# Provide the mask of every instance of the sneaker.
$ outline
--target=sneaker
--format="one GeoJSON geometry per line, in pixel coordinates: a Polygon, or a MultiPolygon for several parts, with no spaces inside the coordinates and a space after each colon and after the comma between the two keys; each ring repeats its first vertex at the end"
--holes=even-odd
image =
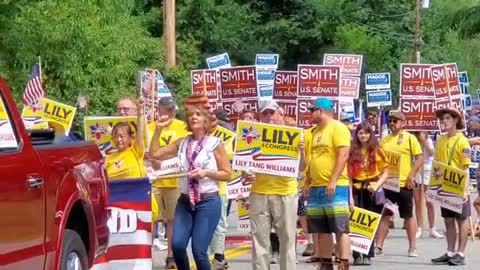
{"type": "Polygon", "coordinates": [[[375,256],[383,256],[384,254],[383,249],[378,247],[375,247],[375,256]]]}
{"type": "Polygon", "coordinates": [[[166,260],[166,264],[165,269],[176,269],[176,265],[174,260],[173,257],[167,257],[166,260]]]}
{"type": "Polygon", "coordinates": [[[365,257],[364,256],[362,265],[370,266],[371,264],[371,258],[369,257],[365,257]]]}
{"type": "Polygon", "coordinates": [[[449,257],[447,253],[446,253],[441,256],[436,258],[431,259],[431,262],[434,264],[448,264],[449,261],[451,257],[449,257]]]}
{"type": "Polygon", "coordinates": [[[152,245],[154,250],[162,251],[167,250],[168,246],[160,242],[161,241],[157,238],[155,238],[152,245]]]}
{"type": "Polygon", "coordinates": [[[278,264],[279,262],[279,253],[277,252],[273,252],[273,253],[271,257],[271,262],[269,263],[274,264],[278,264]]]}
{"type": "Polygon", "coordinates": [[[465,265],[465,258],[458,254],[455,254],[453,257],[449,258],[448,263],[450,265],[454,266],[465,265]]]}
{"type": "Polygon", "coordinates": [[[416,240],[417,239],[421,238],[422,234],[422,228],[417,228],[416,236],[416,240]]]}
{"type": "Polygon", "coordinates": [[[308,243],[306,247],[302,254],[303,257],[307,257],[312,256],[314,252],[313,249],[313,245],[312,243],[308,243]]]}
{"type": "Polygon", "coordinates": [[[430,231],[430,238],[441,239],[445,238],[444,237],[444,235],[443,235],[436,230],[436,228],[432,228],[430,231]]]}
{"type": "Polygon", "coordinates": [[[219,261],[217,259],[213,259],[211,263],[212,270],[225,270],[229,268],[229,266],[227,260],[219,261]]]}
{"type": "Polygon", "coordinates": [[[363,260],[362,256],[361,256],[354,258],[353,265],[363,265],[363,260]]]}
{"type": "Polygon", "coordinates": [[[416,250],[417,249],[409,249],[408,253],[408,257],[417,257],[419,256],[416,250]]]}

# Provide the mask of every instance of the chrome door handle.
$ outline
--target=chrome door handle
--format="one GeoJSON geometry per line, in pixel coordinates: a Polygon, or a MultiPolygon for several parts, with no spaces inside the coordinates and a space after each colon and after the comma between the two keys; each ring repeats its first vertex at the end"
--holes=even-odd
{"type": "Polygon", "coordinates": [[[40,186],[44,184],[44,180],[43,178],[35,177],[28,177],[27,182],[29,187],[32,188],[40,186]]]}

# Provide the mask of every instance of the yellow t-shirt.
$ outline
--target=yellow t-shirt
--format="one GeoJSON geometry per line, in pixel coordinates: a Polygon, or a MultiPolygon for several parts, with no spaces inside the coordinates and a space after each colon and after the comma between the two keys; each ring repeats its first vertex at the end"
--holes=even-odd
{"type": "Polygon", "coordinates": [[[305,182],[308,174],[308,166],[310,158],[310,147],[312,135],[312,132],[313,128],[310,128],[304,131],[304,138],[305,148],[304,150],[306,166],[304,171],[302,173],[303,178],[302,180],[298,182],[299,186],[299,188],[303,188],[305,186],[305,182]]]}
{"type": "MultiPolygon", "coordinates": [[[[310,142],[306,143],[310,149],[308,153],[309,157],[308,168],[312,183],[311,184],[312,187],[319,187],[327,185],[333,172],[336,161],[336,152],[339,147],[349,147],[351,140],[351,134],[349,129],[342,123],[335,120],[330,120],[323,128],[317,127],[312,130],[312,137],[310,138],[310,142]]],[[[346,166],[345,167],[337,182],[337,186],[349,186],[349,181],[346,166]]]]}
{"type": "Polygon", "coordinates": [[[255,179],[252,185],[251,192],[258,194],[271,195],[282,195],[280,196],[288,195],[292,195],[297,194],[298,189],[297,186],[297,182],[296,178],[271,175],[256,173],[255,175],[255,179]]]}
{"type": "MultiPolygon", "coordinates": [[[[210,136],[214,136],[219,138],[223,141],[227,155],[230,161],[233,159],[234,151],[234,146],[233,146],[235,135],[234,133],[224,128],[219,125],[217,125],[216,129],[210,133],[210,136]]],[[[227,182],[225,181],[219,181],[219,195],[227,195],[227,182]]],[[[233,177],[233,173],[232,171],[232,175],[233,177]]]]}
{"type": "MultiPolygon", "coordinates": [[[[349,176],[358,181],[362,181],[376,177],[380,176],[382,171],[389,166],[389,162],[383,150],[380,147],[375,154],[375,161],[376,165],[374,170],[369,170],[368,156],[366,158],[367,149],[363,148],[361,152],[364,162],[361,166],[359,172],[355,172],[354,171],[355,175],[351,175],[349,176]]],[[[354,183],[355,187],[360,189],[362,185],[361,183],[354,183]]]]}
{"type": "Polygon", "coordinates": [[[459,131],[455,136],[449,137],[446,135],[441,135],[437,140],[436,149],[434,157],[435,161],[441,162],[462,170],[467,167],[471,164],[470,155],[470,146],[467,138],[459,131]],[[449,159],[451,159],[449,164],[449,159]]]}
{"type": "Polygon", "coordinates": [[[106,168],[109,179],[118,179],[135,178],[144,177],[146,174],[144,163],[144,149],[138,146],[138,144],[133,141],[132,146],[120,152],[116,152],[112,153],[106,157],[106,168]]]}
{"type": "MultiPolygon", "coordinates": [[[[167,127],[163,128],[160,137],[160,146],[164,146],[170,144],[174,142],[178,139],[185,137],[188,133],[186,125],[182,120],[174,119],[167,127]]],[[[178,187],[178,179],[174,178],[172,179],[165,179],[153,182],[152,187],[163,187],[165,188],[178,187]]],[[[148,125],[148,140],[151,141],[156,128],[156,122],[153,122],[148,125]]]]}
{"type": "Polygon", "coordinates": [[[408,132],[402,131],[396,135],[390,134],[383,138],[380,143],[381,147],[386,151],[392,151],[401,154],[400,167],[400,176],[399,174],[400,182],[400,187],[405,187],[407,178],[413,167],[412,166],[414,157],[423,153],[422,149],[416,137],[408,132]]]}

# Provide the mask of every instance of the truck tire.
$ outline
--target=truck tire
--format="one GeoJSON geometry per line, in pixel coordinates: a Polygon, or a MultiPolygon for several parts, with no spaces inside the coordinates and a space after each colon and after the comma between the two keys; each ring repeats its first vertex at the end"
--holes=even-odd
{"type": "Polygon", "coordinates": [[[60,270],[88,270],[88,256],[83,242],[81,238],[77,232],[66,228],[62,245],[62,250],[60,264],[60,270]]]}

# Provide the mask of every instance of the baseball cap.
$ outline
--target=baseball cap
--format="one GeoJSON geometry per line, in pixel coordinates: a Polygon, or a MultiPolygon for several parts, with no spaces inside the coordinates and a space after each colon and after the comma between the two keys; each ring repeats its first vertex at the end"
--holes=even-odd
{"type": "Polygon", "coordinates": [[[171,97],[163,97],[159,99],[158,106],[173,108],[176,108],[176,105],[174,99],[171,97]]]}
{"type": "Polygon", "coordinates": [[[390,111],[388,118],[393,118],[398,119],[402,121],[406,121],[406,117],[405,116],[402,112],[398,111],[390,111]]]}
{"type": "Polygon", "coordinates": [[[309,105],[307,108],[311,110],[314,109],[320,109],[329,111],[333,111],[334,109],[334,105],[332,101],[330,99],[321,97],[315,100],[313,104],[309,105]]]}
{"type": "Polygon", "coordinates": [[[278,104],[273,100],[266,100],[268,101],[264,101],[260,102],[259,106],[260,108],[260,112],[263,112],[270,109],[275,111],[279,109],[280,108],[278,104]]]}
{"type": "Polygon", "coordinates": [[[215,114],[217,119],[222,121],[229,122],[230,122],[230,120],[227,113],[224,111],[220,109],[215,109],[214,111],[214,115],[215,114]]]}

